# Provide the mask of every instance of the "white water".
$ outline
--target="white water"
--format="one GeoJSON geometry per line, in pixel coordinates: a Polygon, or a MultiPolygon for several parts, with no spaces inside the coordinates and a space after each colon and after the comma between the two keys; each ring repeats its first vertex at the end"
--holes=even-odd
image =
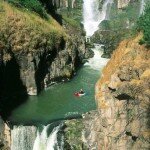
{"type": "Polygon", "coordinates": [[[104,4],[103,4],[101,12],[99,9],[99,1],[97,0],[83,0],[83,20],[84,28],[86,32],[86,36],[90,37],[91,36],[99,29],[99,25],[102,21],[106,19],[107,11],[109,4],[113,3],[112,2],[112,0],[105,0],[104,4]]]}
{"type": "Polygon", "coordinates": [[[54,128],[47,141],[47,146],[46,150],[54,150],[55,146],[57,149],[58,150],[62,150],[63,148],[64,143],[63,145],[63,139],[61,139],[62,141],[61,140],[61,144],[59,147],[58,142],[57,136],[59,136],[57,134],[60,129],[60,126],[58,126],[54,128]]]}
{"type": "Polygon", "coordinates": [[[32,126],[18,126],[20,127],[15,126],[14,127],[11,131],[11,150],[32,150],[34,141],[36,137],[36,127],[32,126]]]}
{"type": "Polygon", "coordinates": [[[100,71],[100,69],[101,69],[106,65],[109,60],[110,59],[103,58],[101,57],[103,53],[102,48],[101,50],[101,45],[95,45],[95,48],[92,49],[94,53],[94,57],[89,59],[87,63],[85,63],[85,66],[90,66],[92,69],[100,71]]]}
{"type": "Polygon", "coordinates": [[[60,141],[61,143],[59,147],[58,140],[58,133],[62,125],[61,124],[58,126],[53,128],[53,129],[50,135],[49,136],[47,135],[48,131],[48,129],[50,126],[51,125],[44,126],[44,127],[41,133],[38,130],[37,135],[37,136],[34,143],[33,150],[55,150],[53,149],[57,148],[57,150],[62,150],[63,148],[63,143],[64,142],[60,141]]]}
{"type": "Polygon", "coordinates": [[[141,0],[141,4],[139,5],[141,5],[140,10],[140,15],[144,12],[145,4],[145,0],[141,0]]]}

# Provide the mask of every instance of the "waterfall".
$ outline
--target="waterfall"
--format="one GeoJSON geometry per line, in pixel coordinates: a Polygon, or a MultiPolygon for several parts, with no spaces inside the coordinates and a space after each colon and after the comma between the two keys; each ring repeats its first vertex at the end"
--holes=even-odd
{"type": "Polygon", "coordinates": [[[36,129],[37,131],[36,127],[32,126],[14,126],[14,127],[11,131],[11,150],[32,150],[33,148],[34,141],[36,137],[36,129]]]}
{"type": "Polygon", "coordinates": [[[90,37],[91,36],[96,32],[94,31],[97,31],[99,27],[99,25],[102,21],[106,19],[107,11],[109,4],[113,3],[112,2],[112,0],[105,0],[102,7],[102,10],[99,10],[99,0],[83,0],[83,20],[84,28],[86,32],[86,36],[90,37]]]}
{"type": "Polygon", "coordinates": [[[60,129],[60,126],[56,126],[58,127],[54,128],[47,141],[47,146],[46,150],[54,150],[55,146],[57,149],[58,150],[62,150],[63,148],[64,142],[63,144],[64,139],[63,141],[63,135],[61,138],[61,143],[59,146],[58,139],[57,140],[58,136],[57,134],[60,129]]]}
{"type": "Polygon", "coordinates": [[[63,150],[64,148],[64,138],[63,134],[60,133],[60,131],[63,125],[60,123],[57,127],[55,123],[53,123],[42,127],[42,131],[39,131],[41,130],[36,128],[38,127],[32,126],[14,126],[13,130],[11,132],[11,150],[55,150],[55,149],[59,150],[63,150]]]}
{"type": "Polygon", "coordinates": [[[145,0],[141,0],[140,9],[140,15],[144,12],[145,4],[145,0]]]}
{"type": "Polygon", "coordinates": [[[41,134],[38,130],[37,135],[37,136],[34,143],[33,150],[55,150],[53,149],[62,150],[63,148],[63,138],[62,134],[59,141],[58,138],[59,140],[58,133],[60,130],[62,126],[62,124],[59,125],[53,128],[53,129],[49,136],[48,135],[48,130],[51,125],[52,124],[45,126],[44,126],[42,131],[41,134]]]}
{"type": "Polygon", "coordinates": [[[103,49],[102,51],[101,46],[103,45],[95,44],[95,48],[92,49],[94,53],[94,57],[89,59],[87,63],[85,63],[85,66],[90,66],[92,69],[100,71],[99,70],[101,69],[106,65],[109,59],[103,58],[101,56],[103,53],[103,49]]]}
{"type": "Polygon", "coordinates": [[[33,150],[38,150],[45,149],[46,150],[47,136],[47,130],[49,126],[49,125],[45,126],[44,126],[42,131],[41,134],[38,130],[37,132],[37,136],[34,143],[33,150]]]}

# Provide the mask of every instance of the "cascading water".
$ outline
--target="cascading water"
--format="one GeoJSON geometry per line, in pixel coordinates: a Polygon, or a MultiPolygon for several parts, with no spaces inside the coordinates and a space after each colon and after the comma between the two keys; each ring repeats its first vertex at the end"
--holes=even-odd
{"type": "Polygon", "coordinates": [[[63,150],[63,135],[61,135],[61,139],[59,141],[58,133],[60,130],[62,126],[62,124],[61,124],[58,126],[54,127],[50,135],[48,137],[48,130],[51,125],[44,126],[42,131],[41,134],[38,130],[37,135],[37,136],[34,143],[33,150],[52,150],[56,149],[59,150],[63,150]]]}
{"type": "Polygon", "coordinates": [[[102,21],[106,19],[107,11],[109,4],[113,3],[112,2],[112,0],[105,0],[103,4],[101,12],[99,9],[99,1],[97,0],[83,0],[83,20],[84,28],[86,32],[86,36],[90,37],[91,36],[99,29],[99,25],[102,21]]]}
{"type": "Polygon", "coordinates": [[[103,53],[103,51],[101,47],[101,45],[95,44],[95,48],[92,49],[94,53],[94,57],[89,59],[87,63],[85,63],[85,66],[90,66],[92,69],[100,71],[98,70],[100,70],[105,66],[109,59],[103,58],[101,57],[103,53]]]}
{"type": "Polygon", "coordinates": [[[50,124],[46,126],[43,126],[43,129],[41,133],[38,129],[37,131],[37,127],[33,126],[14,126],[13,130],[11,132],[11,150],[55,150],[55,149],[59,150],[63,150],[64,148],[64,138],[62,134],[58,134],[61,128],[62,128],[62,124],[60,124],[57,126],[54,125],[56,124],[50,124]],[[49,135],[49,131],[51,132],[49,135]]]}
{"type": "Polygon", "coordinates": [[[145,4],[145,0],[141,0],[140,9],[140,15],[144,12],[145,4]]]}
{"type": "Polygon", "coordinates": [[[32,150],[34,141],[35,141],[36,135],[36,131],[37,131],[36,127],[32,126],[14,126],[14,127],[11,131],[11,150],[32,150]]]}

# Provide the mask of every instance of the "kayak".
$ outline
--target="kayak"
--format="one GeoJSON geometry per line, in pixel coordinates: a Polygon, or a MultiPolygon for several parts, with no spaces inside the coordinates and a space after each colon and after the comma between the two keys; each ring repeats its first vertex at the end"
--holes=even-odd
{"type": "Polygon", "coordinates": [[[82,94],[78,92],[77,92],[73,94],[75,95],[73,96],[80,97],[85,95],[85,93],[82,94]]]}

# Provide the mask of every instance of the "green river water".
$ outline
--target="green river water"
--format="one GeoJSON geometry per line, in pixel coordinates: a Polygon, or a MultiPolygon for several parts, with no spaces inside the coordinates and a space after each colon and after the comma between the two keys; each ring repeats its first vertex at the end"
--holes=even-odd
{"type": "Polygon", "coordinates": [[[94,58],[90,59],[90,60],[89,64],[85,65],[79,70],[74,78],[70,81],[66,83],[62,83],[51,86],[47,89],[42,91],[38,96],[30,96],[28,100],[20,106],[13,111],[12,114],[9,119],[13,122],[21,124],[30,123],[44,123],[46,124],[53,121],[61,119],[67,119],[67,117],[74,115],[78,115],[87,112],[91,110],[96,109],[96,105],[94,95],[95,88],[95,84],[100,77],[101,71],[103,67],[106,62],[106,59],[102,58],[100,58],[100,53],[99,48],[97,48],[93,50],[95,54],[94,58]],[[74,96],[74,92],[79,91],[81,88],[85,90],[86,94],[85,96],[81,97],[76,97],[74,96]],[[95,68],[93,67],[98,67],[99,68],[95,68]]]}

